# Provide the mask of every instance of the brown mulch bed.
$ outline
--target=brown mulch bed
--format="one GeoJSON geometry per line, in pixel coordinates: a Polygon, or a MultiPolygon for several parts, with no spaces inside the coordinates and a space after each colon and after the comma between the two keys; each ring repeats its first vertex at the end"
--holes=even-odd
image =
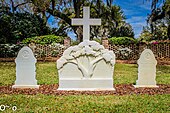
{"type": "Polygon", "coordinates": [[[58,85],[59,84],[54,84],[50,85],[40,85],[40,88],[38,89],[12,89],[11,85],[9,86],[0,86],[0,94],[17,94],[34,95],[38,94],[55,95],[123,95],[140,94],[147,94],[151,95],[158,94],[170,94],[170,85],[168,85],[158,84],[159,88],[134,88],[132,84],[123,84],[115,85],[115,87],[116,91],[57,91],[58,85]]]}

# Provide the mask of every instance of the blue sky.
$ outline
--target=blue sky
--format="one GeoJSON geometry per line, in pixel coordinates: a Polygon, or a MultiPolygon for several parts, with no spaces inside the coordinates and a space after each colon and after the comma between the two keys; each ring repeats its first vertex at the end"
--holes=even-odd
{"type": "Polygon", "coordinates": [[[149,15],[151,11],[150,6],[151,8],[151,0],[150,1],[142,0],[114,0],[114,4],[119,5],[122,9],[126,17],[126,22],[130,23],[132,26],[135,34],[135,38],[139,37],[140,34],[143,28],[143,26],[146,26],[147,25],[146,21],[148,13],[149,15]]]}
{"type": "MultiPolygon", "coordinates": [[[[151,11],[150,6],[151,8],[151,0],[114,0],[114,3],[113,4],[119,5],[123,11],[126,18],[126,22],[130,23],[132,26],[135,34],[135,38],[138,38],[143,28],[143,26],[146,26],[147,25],[146,21],[148,13],[149,15],[151,11]]],[[[68,35],[70,37],[75,40],[75,36],[76,36],[73,32],[69,32],[68,35]]],[[[52,22],[53,18],[50,18],[49,23],[52,26],[50,27],[58,26],[57,24],[53,24],[53,26],[51,22],[52,22]]]]}

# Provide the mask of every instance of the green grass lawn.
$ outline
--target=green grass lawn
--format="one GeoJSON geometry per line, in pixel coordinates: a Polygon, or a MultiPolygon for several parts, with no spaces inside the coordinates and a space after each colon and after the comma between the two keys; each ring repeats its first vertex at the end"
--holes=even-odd
{"type": "MultiPolygon", "coordinates": [[[[8,113],[12,112],[11,107],[15,105],[17,108],[17,113],[25,113],[23,112],[31,113],[36,112],[34,113],[40,112],[38,113],[52,112],[50,113],[61,112],[65,113],[68,112],[89,112],[87,113],[94,112],[108,112],[133,113],[133,112],[140,113],[170,113],[170,94],[158,95],[125,95],[121,96],[115,95],[104,95],[100,96],[94,95],[73,95],[63,96],[45,95],[41,94],[33,95],[14,95],[0,94],[0,105],[6,105],[11,106],[1,113],[8,113]]],[[[137,65],[133,64],[116,64],[114,74],[114,84],[135,84],[137,77],[137,65]]],[[[37,73],[36,77],[38,81],[38,84],[54,84],[58,83],[58,76],[55,62],[38,62],[37,65],[37,73]]],[[[0,62],[0,86],[9,85],[14,84],[15,80],[15,63],[4,63],[0,62]]],[[[157,66],[157,84],[170,84],[170,66],[157,66]]]]}
{"type": "MultiPolygon", "coordinates": [[[[135,84],[137,79],[137,68],[138,68],[136,64],[117,64],[115,65],[114,78],[114,84],[135,84]]],[[[58,75],[56,67],[56,63],[54,62],[40,62],[35,66],[37,67],[36,72],[36,77],[38,81],[38,84],[54,84],[58,83],[58,75]]],[[[9,85],[14,84],[15,80],[15,63],[8,62],[4,63],[0,62],[0,75],[1,77],[0,82],[0,86],[7,85],[9,85]]],[[[170,66],[159,66],[161,65],[157,66],[157,74],[156,81],[157,79],[157,84],[170,84],[170,66]]]]}
{"type": "MultiPolygon", "coordinates": [[[[0,102],[2,104],[10,106],[10,107],[15,106],[18,108],[16,113],[25,113],[23,112],[34,113],[32,112],[41,113],[49,112],[51,113],[60,112],[67,113],[80,112],[84,113],[85,112],[89,113],[93,113],[100,112],[98,113],[108,112],[117,113],[115,112],[126,113],[134,113],[132,112],[141,113],[166,113],[170,112],[170,108],[169,107],[170,103],[169,98],[170,100],[169,95],[152,95],[154,96],[146,95],[135,95],[115,96],[110,95],[104,96],[83,95],[77,95],[61,96],[45,95],[40,94],[36,95],[1,95],[0,102]]],[[[12,112],[11,107],[4,111],[8,113],[12,112]]]]}

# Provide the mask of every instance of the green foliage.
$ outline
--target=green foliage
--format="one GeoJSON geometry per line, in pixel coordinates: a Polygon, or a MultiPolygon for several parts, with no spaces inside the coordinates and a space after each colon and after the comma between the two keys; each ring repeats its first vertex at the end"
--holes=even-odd
{"type": "Polygon", "coordinates": [[[77,45],[81,42],[77,41],[72,40],[71,45],[72,46],[77,45]]]}
{"type": "Polygon", "coordinates": [[[101,26],[99,26],[91,27],[91,38],[98,37],[130,37],[134,37],[134,33],[131,25],[130,24],[125,22],[125,17],[123,12],[120,6],[114,5],[110,6],[110,7],[105,5],[101,2],[100,6],[95,6],[95,4],[91,4],[90,13],[91,11],[91,17],[96,18],[100,18],[106,21],[102,21],[102,22],[101,26]]]}
{"type": "Polygon", "coordinates": [[[141,32],[139,39],[138,37],[138,41],[146,43],[151,41],[153,36],[154,35],[150,32],[148,31],[150,30],[143,30],[142,34],[141,32]]]}
{"type": "Polygon", "coordinates": [[[120,22],[117,27],[116,27],[112,29],[110,29],[110,34],[108,34],[112,37],[132,37],[133,39],[134,35],[134,32],[131,25],[129,23],[121,22],[120,22]]]}
{"type": "Polygon", "coordinates": [[[102,43],[101,39],[97,38],[94,38],[93,40],[101,44],[102,43]]]}
{"type": "Polygon", "coordinates": [[[45,35],[43,36],[37,36],[30,38],[24,39],[22,42],[22,43],[27,44],[31,43],[40,44],[46,44],[59,43],[63,43],[64,37],[60,36],[50,35],[45,35]]]}
{"type": "Polygon", "coordinates": [[[149,15],[147,20],[149,24],[151,30],[150,30],[153,35],[153,39],[156,40],[169,40],[170,38],[170,0],[164,0],[166,1],[162,2],[162,5],[158,5],[158,3],[161,1],[157,0],[152,0],[155,1],[151,3],[153,4],[154,2],[154,5],[153,5],[151,14],[149,15]]]}
{"type": "Polygon", "coordinates": [[[24,45],[25,44],[0,44],[0,58],[5,58],[12,57],[16,57],[18,52],[24,45]]]}
{"type": "Polygon", "coordinates": [[[159,25],[155,26],[155,31],[152,33],[150,28],[146,26],[143,30],[142,33],[141,32],[139,39],[138,37],[138,41],[146,43],[153,43],[151,42],[155,41],[159,42],[168,40],[168,37],[167,28],[168,30],[167,26],[163,25],[165,24],[160,22],[159,25]]]}
{"type": "Polygon", "coordinates": [[[21,41],[25,38],[36,36],[50,34],[51,32],[50,28],[46,26],[43,22],[42,18],[33,14],[27,13],[15,13],[7,12],[3,12],[1,13],[0,14],[0,43],[16,43],[21,41]]]}
{"type": "Polygon", "coordinates": [[[127,37],[111,37],[113,38],[109,38],[109,42],[112,44],[119,45],[126,45],[134,43],[137,43],[137,40],[133,38],[127,37]]]}
{"type": "MultiPolygon", "coordinates": [[[[71,46],[77,45],[81,42],[78,41],[72,41],[71,46]]],[[[101,39],[97,38],[95,38],[91,39],[101,44],[101,39]]]]}
{"type": "Polygon", "coordinates": [[[16,20],[14,21],[12,21],[13,26],[14,24],[13,29],[13,33],[15,38],[18,39],[23,40],[25,38],[36,36],[48,34],[50,33],[50,29],[43,23],[41,18],[38,16],[32,14],[26,13],[16,13],[14,17],[12,18],[16,20]]]}

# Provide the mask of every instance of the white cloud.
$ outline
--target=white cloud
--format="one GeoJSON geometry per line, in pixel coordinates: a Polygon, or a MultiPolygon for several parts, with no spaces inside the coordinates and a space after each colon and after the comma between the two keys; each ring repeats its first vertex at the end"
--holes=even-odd
{"type": "Polygon", "coordinates": [[[131,24],[133,29],[134,29],[135,37],[136,38],[138,38],[140,34],[141,33],[144,26],[146,26],[146,17],[142,16],[134,16],[126,20],[127,22],[131,24]]]}
{"type": "Polygon", "coordinates": [[[123,9],[124,14],[128,16],[135,15],[139,14],[138,11],[135,11],[131,9],[123,9]]]}
{"type": "Polygon", "coordinates": [[[144,16],[132,16],[126,20],[128,23],[143,22],[146,21],[146,17],[144,16]]]}

